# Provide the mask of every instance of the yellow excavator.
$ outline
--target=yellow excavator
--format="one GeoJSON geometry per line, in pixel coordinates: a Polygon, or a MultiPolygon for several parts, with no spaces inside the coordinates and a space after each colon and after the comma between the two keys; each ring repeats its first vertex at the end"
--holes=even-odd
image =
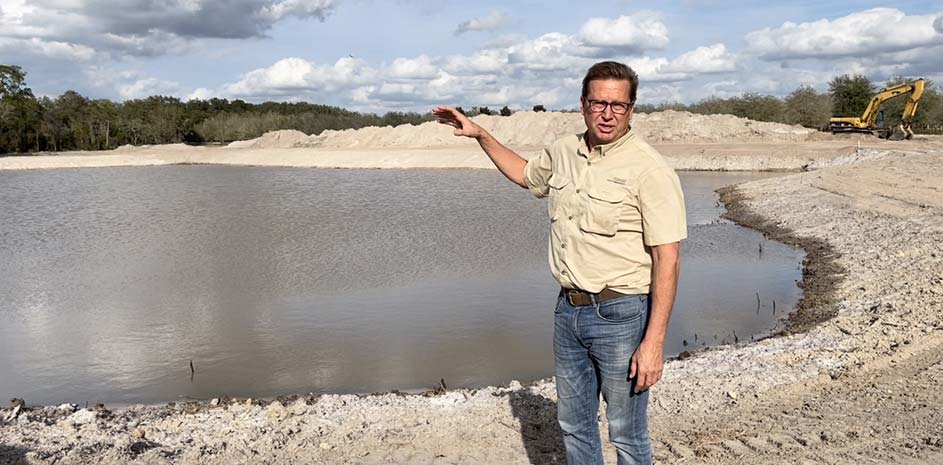
{"type": "Polygon", "coordinates": [[[885,88],[873,97],[861,117],[834,117],[830,119],[829,129],[833,134],[840,133],[857,132],[870,133],[882,138],[889,138],[894,140],[911,139],[914,134],[911,128],[912,120],[915,114],[918,103],[923,93],[925,82],[922,78],[914,81],[885,88]],[[889,128],[885,128],[883,124],[883,112],[879,109],[883,103],[896,97],[908,94],[911,94],[905,106],[901,122],[893,133],[889,128]]]}

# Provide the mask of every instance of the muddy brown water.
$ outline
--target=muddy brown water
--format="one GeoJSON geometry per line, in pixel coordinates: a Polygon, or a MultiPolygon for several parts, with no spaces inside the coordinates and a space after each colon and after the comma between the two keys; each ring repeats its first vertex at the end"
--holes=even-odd
{"type": "MultiPolygon", "coordinates": [[[[497,172],[477,170],[335,170],[206,166],[3,171],[0,181],[0,399],[23,397],[31,404],[103,402],[111,404],[146,403],[227,395],[261,397],[307,392],[367,392],[427,389],[444,379],[449,387],[470,387],[546,377],[552,375],[552,311],[557,289],[546,266],[547,220],[543,201],[508,183],[497,172]]],[[[764,239],[761,234],[719,220],[720,207],[714,189],[768,174],[681,173],[688,209],[690,239],[684,242],[680,289],[667,340],[668,354],[767,333],[799,298],[801,250],[764,239]]]]}

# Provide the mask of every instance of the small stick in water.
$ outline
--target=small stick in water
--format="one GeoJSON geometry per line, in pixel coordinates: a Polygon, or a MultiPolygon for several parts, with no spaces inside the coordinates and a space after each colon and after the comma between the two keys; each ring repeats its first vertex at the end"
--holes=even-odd
{"type": "Polygon", "coordinates": [[[191,380],[192,382],[194,377],[195,371],[194,366],[192,360],[192,358],[189,362],[189,364],[191,372],[191,380]]]}
{"type": "Polygon", "coordinates": [[[776,304],[775,299],[772,299],[772,310],[774,316],[776,312],[776,304]]]}

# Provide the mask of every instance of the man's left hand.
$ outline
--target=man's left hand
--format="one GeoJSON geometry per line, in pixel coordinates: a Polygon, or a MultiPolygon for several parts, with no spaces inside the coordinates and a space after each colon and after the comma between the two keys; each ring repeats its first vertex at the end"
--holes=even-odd
{"type": "Polygon", "coordinates": [[[643,340],[634,354],[631,359],[629,378],[635,378],[635,392],[638,393],[652,386],[660,380],[663,372],[663,344],[659,343],[653,343],[643,340]]]}

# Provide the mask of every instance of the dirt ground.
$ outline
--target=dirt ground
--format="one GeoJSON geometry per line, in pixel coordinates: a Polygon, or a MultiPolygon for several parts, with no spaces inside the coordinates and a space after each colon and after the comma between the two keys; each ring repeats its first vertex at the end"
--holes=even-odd
{"type": "MultiPolygon", "coordinates": [[[[779,335],[756,342],[707,349],[667,363],[664,379],[652,389],[651,420],[657,464],[943,464],[943,246],[943,146],[932,137],[911,144],[865,141],[848,154],[829,155],[830,163],[815,163],[803,171],[744,184],[723,192],[729,218],[780,240],[804,246],[809,253],[802,284],[806,295],[779,335]]],[[[233,399],[124,408],[57,406],[0,409],[0,463],[182,463],[543,464],[564,463],[561,434],[556,424],[553,379],[522,385],[516,381],[502,387],[434,392],[423,395],[309,395],[268,401],[233,399]]],[[[845,140],[810,142],[837,150],[845,140]]],[[[755,162],[773,163],[775,154],[753,155],[755,162]]],[[[607,463],[614,463],[614,450],[606,444],[607,463]]]]}

